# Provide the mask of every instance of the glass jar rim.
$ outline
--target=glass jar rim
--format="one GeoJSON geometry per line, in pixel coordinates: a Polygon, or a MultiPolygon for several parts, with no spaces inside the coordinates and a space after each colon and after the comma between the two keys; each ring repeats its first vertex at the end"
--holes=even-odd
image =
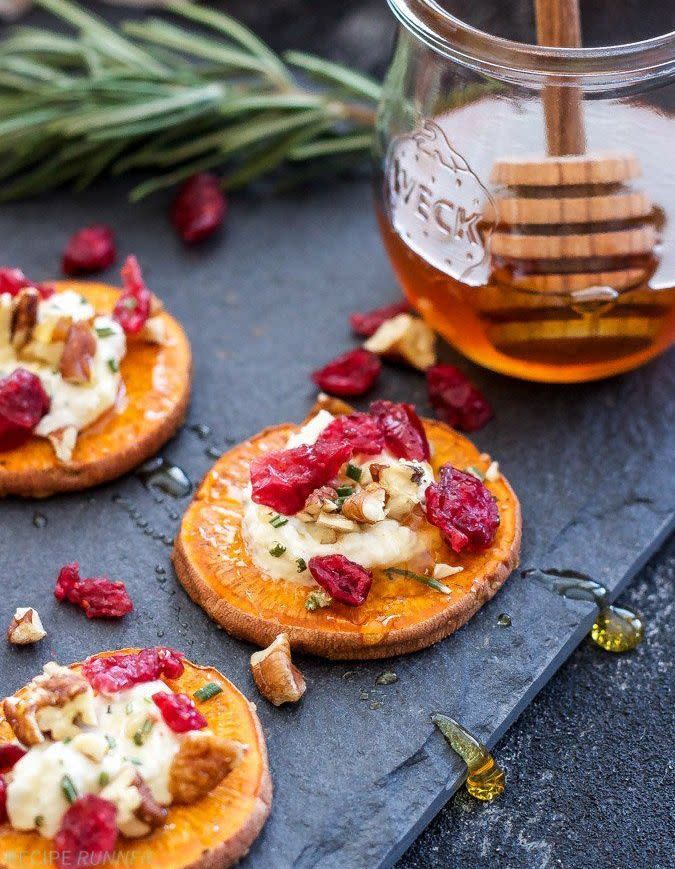
{"type": "Polygon", "coordinates": [[[435,52],[493,77],[524,85],[541,85],[554,78],[559,83],[591,90],[621,89],[675,76],[675,30],[641,41],[598,47],[563,48],[524,43],[493,35],[470,25],[441,7],[436,0],[388,0],[390,8],[403,26],[435,52]]]}

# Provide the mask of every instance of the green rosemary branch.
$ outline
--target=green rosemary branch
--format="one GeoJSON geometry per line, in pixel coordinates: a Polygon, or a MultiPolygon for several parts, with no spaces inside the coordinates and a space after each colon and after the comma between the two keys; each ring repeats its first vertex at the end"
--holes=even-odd
{"type": "Polygon", "coordinates": [[[171,22],[155,18],[124,23],[119,31],[69,0],[35,0],[76,31],[71,37],[44,28],[17,27],[0,44],[0,201],[23,198],[67,184],[80,191],[104,173],[116,175],[140,169],[148,176],[129,193],[132,201],[177,183],[197,171],[218,170],[227,189],[239,188],[282,167],[308,163],[336,168],[366,157],[371,147],[380,84],[367,76],[309,54],[289,51],[281,58],[251,32],[228,15],[180,0],[168,0],[164,7],[175,16],[171,22]]]}

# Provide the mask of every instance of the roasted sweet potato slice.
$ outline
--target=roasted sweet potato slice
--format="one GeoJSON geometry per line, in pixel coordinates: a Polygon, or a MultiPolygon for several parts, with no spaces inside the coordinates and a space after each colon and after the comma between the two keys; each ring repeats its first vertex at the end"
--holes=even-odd
{"type": "MultiPolygon", "coordinates": [[[[266,430],[223,455],[208,474],[185,515],[174,551],[174,562],[178,577],[192,598],[231,634],[265,647],[283,630],[295,649],[335,659],[370,659],[410,652],[429,646],[460,628],[497,591],[518,563],[521,533],[520,507],[516,496],[504,476],[486,484],[498,501],[501,523],[492,547],[479,553],[457,555],[449,550],[436,530],[424,523],[430,551],[435,562],[463,566],[463,571],[442,580],[453,591],[447,596],[412,579],[391,576],[376,570],[369,598],[359,608],[336,604],[309,613],[305,607],[308,587],[264,577],[248,556],[241,534],[242,505],[238,494],[248,482],[250,461],[261,452],[283,448],[295,425],[282,425],[266,430]]],[[[484,471],[490,464],[467,439],[439,421],[423,421],[431,447],[434,471],[449,462],[462,469],[470,465],[484,471]]]]}
{"type": "MultiPolygon", "coordinates": [[[[35,437],[14,451],[0,453],[0,496],[44,497],[59,492],[81,490],[121,476],[152,455],[176,432],[185,415],[190,392],[191,354],[187,338],[179,323],[166,312],[159,315],[166,325],[166,344],[158,345],[134,339],[128,341],[127,355],[120,365],[124,386],[116,404],[89,428],[79,434],[72,461],[66,465],[59,464],[49,440],[35,437]]],[[[62,280],[55,284],[57,291],[73,289],[85,296],[99,313],[111,312],[119,293],[117,289],[103,284],[62,280]]]]}
{"type": "MultiPolygon", "coordinates": [[[[253,705],[226,679],[214,668],[202,667],[186,661],[183,675],[177,680],[165,680],[171,689],[191,695],[207,682],[216,682],[224,690],[200,707],[208,719],[210,729],[219,737],[244,743],[247,747],[246,753],[230,774],[210,793],[192,805],[173,805],[169,807],[167,821],[145,837],[137,839],[119,839],[115,858],[100,865],[108,869],[122,869],[132,864],[162,869],[209,869],[231,866],[247,853],[263,826],[271,808],[272,788],[264,736],[253,705]]],[[[7,823],[0,825],[0,869],[11,869],[13,864],[6,855],[21,855],[21,864],[28,869],[37,869],[53,862],[49,858],[51,842],[37,834],[15,831],[7,823]]],[[[0,718],[0,742],[14,739],[9,724],[0,718]]]]}

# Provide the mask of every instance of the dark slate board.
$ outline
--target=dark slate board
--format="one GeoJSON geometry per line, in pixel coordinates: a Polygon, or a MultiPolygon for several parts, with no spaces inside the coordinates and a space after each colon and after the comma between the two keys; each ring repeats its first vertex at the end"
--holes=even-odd
{"type": "MultiPolygon", "coordinates": [[[[203,441],[188,425],[163,452],[198,481],[212,462],[205,449],[243,438],[271,422],[302,419],[313,397],[308,370],[350,345],[346,314],[391,298],[395,287],[376,232],[368,186],[356,182],[292,198],[235,202],[227,236],[200,250],[184,251],[169,231],[161,198],[129,208],[118,186],[74,198],[64,195],[4,208],[0,213],[3,262],[22,265],[38,280],[54,275],[61,246],[70,231],[95,219],[112,223],[118,229],[121,253],[138,253],[150,283],[187,327],[195,352],[195,386],[189,422],[211,425],[213,436],[203,441]]],[[[590,628],[595,608],[587,602],[564,600],[516,574],[494,600],[455,636],[427,651],[390,662],[346,665],[301,660],[309,691],[297,708],[276,710],[262,701],[258,707],[268,738],[276,792],[273,814],[246,864],[258,867],[368,867],[390,865],[462,782],[463,766],[430,725],[429,714],[440,709],[454,716],[492,746],[590,628]],[[383,669],[395,669],[400,681],[388,687],[374,685],[383,669]],[[499,628],[496,617],[504,610],[512,616],[512,628],[499,628]]],[[[617,595],[673,525],[672,354],[628,376],[590,385],[563,387],[524,384],[462,363],[493,400],[498,418],[476,437],[479,446],[498,458],[522,499],[525,521],[522,566],[573,568],[593,574],[617,595]]],[[[50,634],[36,649],[5,648],[1,655],[4,691],[13,691],[53,655],[65,662],[104,648],[161,642],[174,645],[199,662],[216,664],[253,699],[256,695],[247,664],[252,649],[219,631],[180,589],[170,568],[168,539],[175,533],[185,501],[160,500],[132,476],[95,491],[36,504],[9,500],[1,506],[0,547],[6,586],[0,624],[6,623],[17,605],[37,605],[50,634]],[[50,594],[58,566],[76,558],[87,572],[105,571],[126,581],[138,607],[122,624],[88,623],[70,608],[57,605],[50,594]],[[148,534],[114,496],[123,496],[157,534],[148,534]],[[48,519],[45,528],[34,527],[36,510],[48,519]]],[[[379,394],[414,401],[427,412],[422,379],[412,373],[387,370],[379,394]]]]}

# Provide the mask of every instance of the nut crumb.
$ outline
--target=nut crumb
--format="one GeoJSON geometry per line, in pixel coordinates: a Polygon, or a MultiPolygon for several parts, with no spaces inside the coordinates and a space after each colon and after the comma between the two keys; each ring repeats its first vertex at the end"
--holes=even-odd
{"type": "Polygon", "coordinates": [[[7,638],[10,643],[17,645],[27,645],[35,643],[41,640],[47,635],[37,610],[29,607],[18,607],[16,611],[7,631],[7,638]]]}

